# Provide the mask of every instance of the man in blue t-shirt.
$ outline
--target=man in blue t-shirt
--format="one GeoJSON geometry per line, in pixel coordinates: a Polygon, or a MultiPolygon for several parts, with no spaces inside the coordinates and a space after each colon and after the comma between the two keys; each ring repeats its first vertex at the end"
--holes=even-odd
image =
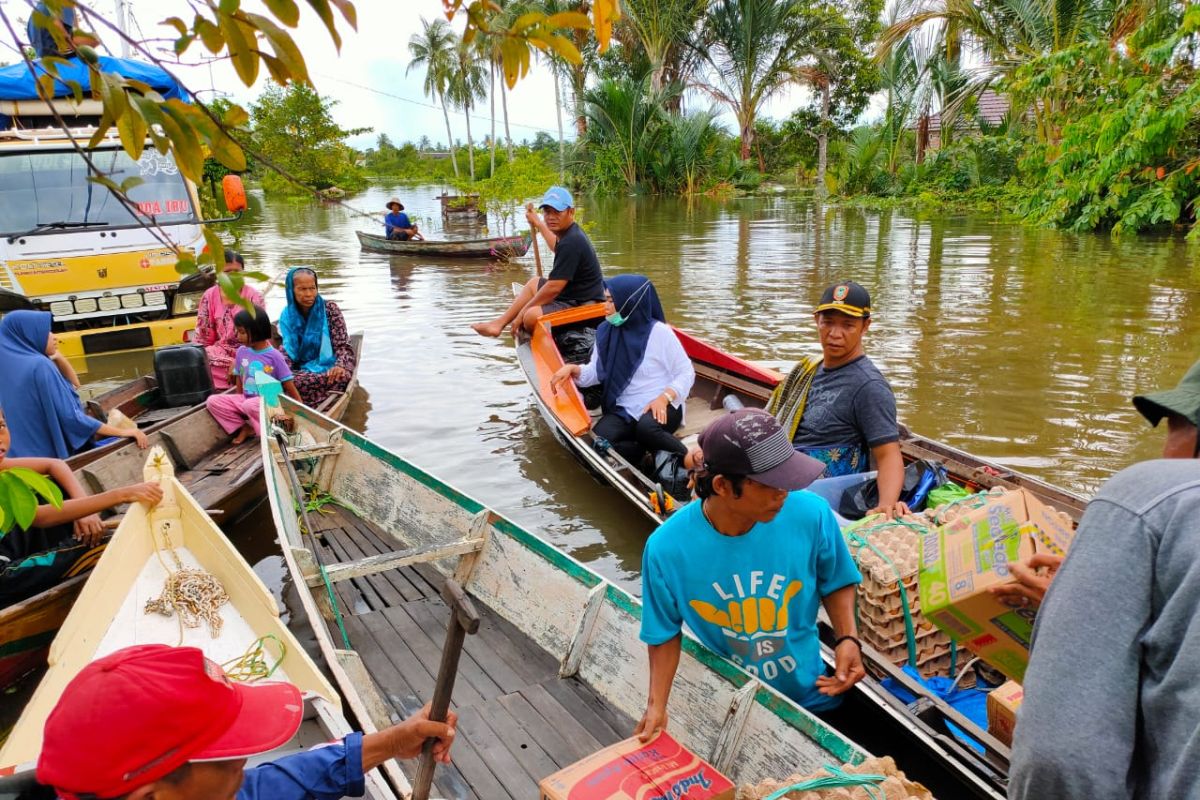
{"type": "Polygon", "coordinates": [[[661,525],[647,541],[643,561],[643,605],[641,637],[649,649],[650,683],[646,711],[635,732],[644,742],[666,726],[668,698],[681,653],[681,631],[684,625],[705,645],[739,664],[744,670],[816,713],[835,708],[841,695],[865,675],[855,620],[855,586],[862,580],[827,502],[804,490],[825,468],[821,462],[797,452],[773,416],[759,409],[743,409],[717,419],[699,437],[704,467],[695,484],[699,501],[687,504],[661,525]],[[836,663],[834,675],[824,675],[816,619],[823,604],[834,628],[836,663]]]}
{"type": "Polygon", "coordinates": [[[390,240],[423,240],[423,236],[418,232],[417,227],[404,212],[404,207],[398,198],[392,198],[386,205],[389,212],[384,219],[386,238],[390,240]]]}

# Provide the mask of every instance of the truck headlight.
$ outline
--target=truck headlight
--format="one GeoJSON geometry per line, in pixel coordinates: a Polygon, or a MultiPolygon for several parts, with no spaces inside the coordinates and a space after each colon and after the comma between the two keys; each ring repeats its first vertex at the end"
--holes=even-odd
{"type": "Polygon", "coordinates": [[[191,315],[196,313],[198,307],[204,291],[196,292],[178,292],[174,295],[172,303],[172,316],[178,316],[191,315]]]}
{"type": "Polygon", "coordinates": [[[98,305],[95,298],[84,298],[74,301],[74,309],[77,314],[88,314],[97,312],[98,305]]]}
{"type": "Polygon", "coordinates": [[[74,307],[70,301],[58,301],[50,304],[49,307],[53,317],[63,317],[72,315],[74,312],[74,307]]]}
{"type": "Polygon", "coordinates": [[[144,304],[142,294],[133,294],[121,295],[121,303],[123,307],[127,309],[134,308],[141,308],[144,304]]]}
{"type": "Polygon", "coordinates": [[[161,306],[165,306],[165,293],[161,291],[153,291],[151,292],[147,292],[143,295],[146,306],[150,307],[161,306]]]}

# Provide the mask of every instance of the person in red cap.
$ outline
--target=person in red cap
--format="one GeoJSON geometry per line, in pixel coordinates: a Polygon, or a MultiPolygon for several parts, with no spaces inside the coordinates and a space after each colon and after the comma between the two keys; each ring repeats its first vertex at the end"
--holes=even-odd
{"type": "Polygon", "coordinates": [[[391,758],[411,758],[419,755],[426,738],[437,738],[433,751],[438,760],[447,764],[457,718],[452,711],[446,723],[430,721],[427,708],[391,728],[371,734],[352,733],[339,742],[245,769],[246,758],[267,752],[288,742],[300,728],[304,705],[299,689],[288,682],[236,683],[198,649],[155,644],[127,647],[90,663],[70,682],[47,719],[36,773],[39,783],[52,787],[63,800],[101,800],[109,797],[130,800],[327,800],[364,794],[364,773],[391,758]]]}
{"type": "Polygon", "coordinates": [[[666,726],[668,699],[681,652],[681,630],[685,624],[701,642],[813,712],[833,711],[843,694],[865,675],[855,620],[855,587],[862,580],[829,505],[816,494],[801,491],[824,471],[825,464],[797,452],[777,419],[761,409],[743,409],[716,419],[699,435],[704,469],[696,476],[697,500],[674,512],[648,539],[643,556],[643,607],[640,637],[649,647],[650,682],[646,710],[635,732],[645,742],[666,726]],[[816,615],[823,604],[834,628],[836,663],[833,675],[826,675],[819,645],[816,615]]]}

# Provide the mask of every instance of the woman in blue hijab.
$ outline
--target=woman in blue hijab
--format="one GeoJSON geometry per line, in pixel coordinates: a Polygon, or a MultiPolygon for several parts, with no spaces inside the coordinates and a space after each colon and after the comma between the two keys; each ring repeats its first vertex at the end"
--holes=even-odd
{"type": "Polygon", "coordinates": [[[10,457],[67,458],[92,447],[95,437],[119,436],[135,439],[143,449],[147,443],[146,435],[139,430],[118,429],[86,415],[74,388],[51,359],[57,350],[57,341],[50,331],[52,318],[49,312],[21,310],[7,313],[0,322],[0,362],[3,366],[3,378],[0,382],[0,400],[11,434],[10,457]]]}
{"type": "Polygon", "coordinates": [[[608,280],[606,286],[607,317],[597,330],[595,346],[588,365],[566,364],[551,379],[555,388],[570,378],[580,387],[602,384],[602,417],[593,427],[594,436],[606,439],[619,454],[636,466],[646,452],[666,451],[683,457],[688,450],[673,434],[683,422],[683,407],[695,379],[693,365],[671,327],[665,323],[665,315],[653,284],[642,275],[620,275],[608,280]]]}
{"type": "Polygon", "coordinates": [[[319,294],[317,276],[311,268],[298,267],[290,270],[286,278],[287,305],[279,319],[278,325],[282,339],[282,349],[292,371],[294,383],[305,404],[315,408],[333,392],[345,392],[355,368],[355,355],[342,313],[334,302],[328,301],[319,294]]]}

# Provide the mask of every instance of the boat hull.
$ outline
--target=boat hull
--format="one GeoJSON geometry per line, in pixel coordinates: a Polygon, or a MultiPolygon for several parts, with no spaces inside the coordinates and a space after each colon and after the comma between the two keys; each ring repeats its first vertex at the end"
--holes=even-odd
{"type": "Polygon", "coordinates": [[[385,237],[358,231],[356,233],[363,250],[394,255],[429,256],[451,258],[472,258],[505,260],[526,255],[532,238],[527,234],[516,236],[452,241],[409,240],[405,241],[390,240],[385,237]]]}

